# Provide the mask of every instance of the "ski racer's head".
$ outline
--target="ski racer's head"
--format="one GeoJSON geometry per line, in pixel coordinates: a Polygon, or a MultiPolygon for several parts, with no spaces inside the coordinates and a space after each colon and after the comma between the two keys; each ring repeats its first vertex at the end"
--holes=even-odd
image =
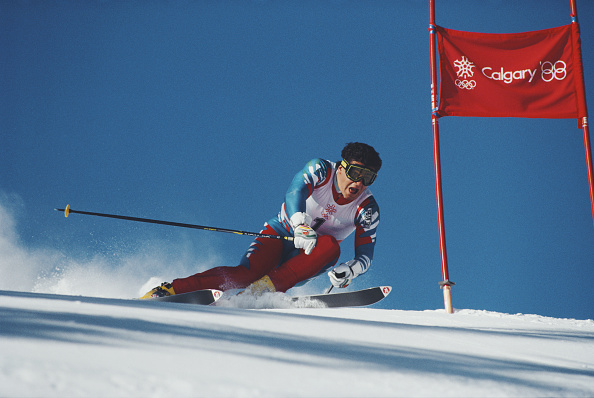
{"type": "Polygon", "coordinates": [[[366,144],[356,142],[354,143],[348,143],[343,149],[341,153],[342,159],[338,164],[336,174],[338,189],[346,200],[351,201],[359,197],[366,187],[373,183],[382,164],[381,158],[374,148],[366,144]]]}
{"type": "Polygon", "coordinates": [[[375,173],[379,172],[382,165],[382,161],[379,155],[372,146],[362,143],[356,142],[353,142],[346,144],[341,153],[342,158],[348,162],[357,162],[368,168],[372,169],[375,173]]]}

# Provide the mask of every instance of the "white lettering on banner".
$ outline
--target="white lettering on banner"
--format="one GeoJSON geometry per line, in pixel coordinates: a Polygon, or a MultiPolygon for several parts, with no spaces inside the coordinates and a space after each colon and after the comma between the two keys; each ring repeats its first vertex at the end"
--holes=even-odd
{"type": "MultiPolygon", "coordinates": [[[[526,80],[531,84],[537,76],[538,68],[534,69],[521,69],[513,71],[506,71],[503,66],[497,70],[490,66],[486,66],[481,69],[482,74],[487,78],[492,80],[501,81],[507,84],[511,84],[515,81],[526,80]]],[[[461,89],[472,90],[478,85],[475,80],[467,80],[463,78],[472,78],[474,74],[473,68],[477,66],[465,56],[461,56],[461,59],[453,61],[453,64],[457,69],[456,73],[458,78],[455,82],[456,86],[461,89]]],[[[567,66],[564,61],[559,60],[555,62],[549,61],[540,61],[540,76],[542,80],[547,83],[556,80],[564,80],[567,76],[567,66]]]]}
{"type": "Polygon", "coordinates": [[[532,70],[528,69],[512,71],[504,71],[503,67],[500,68],[500,71],[495,71],[490,67],[484,67],[481,71],[485,77],[493,80],[504,81],[504,83],[509,84],[516,80],[525,80],[527,73],[530,77],[528,81],[531,83],[537,71],[536,69],[532,70]]]}

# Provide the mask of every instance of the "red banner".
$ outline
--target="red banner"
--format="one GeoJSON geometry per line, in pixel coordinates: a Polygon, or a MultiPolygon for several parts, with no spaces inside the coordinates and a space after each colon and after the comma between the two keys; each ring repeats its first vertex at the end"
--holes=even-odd
{"type": "Polygon", "coordinates": [[[490,34],[466,32],[436,27],[440,67],[440,94],[438,112],[440,116],[514,117],[533,118],[582,118],[587,116],[584,91],[579,32],[577,22],[566,26],[538,31],[513,34],[490,34]]]}

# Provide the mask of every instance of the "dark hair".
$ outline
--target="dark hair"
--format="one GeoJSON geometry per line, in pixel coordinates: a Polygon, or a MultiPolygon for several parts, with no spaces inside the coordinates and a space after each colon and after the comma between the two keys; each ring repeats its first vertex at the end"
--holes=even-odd
{"type": "Polygon", "coordinates": [[[341,153],[342,158],[348,162],[357,161],[370,168],[377,172],[379,171],[382,165],[382,161],[378,153],[374,148],[369,145],[362,143],[356,142],[353,142],[346,144],[341,153]]]}

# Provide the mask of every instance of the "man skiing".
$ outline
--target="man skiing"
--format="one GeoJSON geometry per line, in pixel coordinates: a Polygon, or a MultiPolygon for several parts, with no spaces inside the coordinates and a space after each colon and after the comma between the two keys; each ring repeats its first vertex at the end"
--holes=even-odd
{"type": "Polygon", "coordinates": [[[145,294],[142,298],[160,297],[206,289],[226,290],[244,288],[248,292],[257,295],[267,292],[285,292],[289,289],[327,272],[333,287],[345,288],[354,278],[367,271],[372,261],[379,218],[379,208],[368,187],[374,182],[382,164],[379,154],[369,145],[355,142],[347,144],[341,152],[342,160],[336,163],[321,159],[313,159],[295,176],[287,191],[279,215],[266,223],[261,233],[286,237],[293,237],[293,241],[260,237],[256,238],[241,259],[240,264],[234,267],[221,266],[184,278],[176,279],[169,283],[164,283],[145,294]],[[333,268],[340,255],[340,242],[355,231],[355,258],[333,268]]]}

